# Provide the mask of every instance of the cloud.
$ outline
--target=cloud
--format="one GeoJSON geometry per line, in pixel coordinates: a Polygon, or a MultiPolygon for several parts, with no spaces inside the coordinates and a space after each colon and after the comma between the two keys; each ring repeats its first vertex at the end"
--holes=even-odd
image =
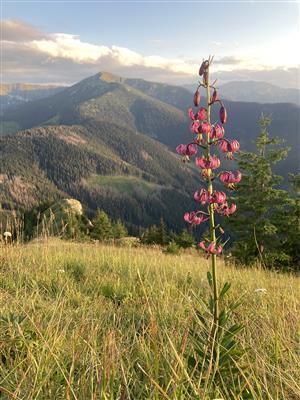
{"type": "Polygon", "coordinates": [[[71,60],[75,62],[83,63],[85,62],[87,63],[94,62],[100,59],[101,57],[106,56],[110,53],[110,48],[103,46],[99,46],[85,42],[81,42],[78,36],[68,34],[58,33],[52,35],[46,39],[38,40],[34,40],[28,44],[32,49],[38,51],[47,55],[53,58],[63,58],[71,60]]]}
{"type": "MultiPolygon", "coordinates": [[[[3,21],[2,53],[3,57],[2,73],[4,82],[39,82],[43,83],[54,82],[73,83],[97,72],[105,70],[127,77],[132,77],[177,84],[196,82],[195,72],[199,67],[199,60],[182,58],[168,58],[157,55],[144,55],[125,47],[116,45],[108,46],[82,41],[78,35],[59,33],[47,34],[32,26],[22,21],[16,20],[3,21]]],[[[283,82],[283,76],[285,76],[285,86],[297,86],[296,77],[296,72],[283,69],[267,69],[249,56],[240,57],[236,55],[228,55],[214,59],[215,73],[222,82],[230,80],[244,79],[263,80],[273,83],[283,82]]]]}
{"type": "Polygon", "coordinates": [[[216,64],[227,65],[237,65],[243,63],[243,60],[234,56],[227,56],[214,60],[215,65],[216,64]]]}
{"type": "Polygon", "coordinates": [[[53,58],[62,58],[74,61],[76,63],[101,63],[104,59],[107,63],[110,60],[125,67],[134,66],[139,66],[151,68],[162,68],[177,73],[192,74],[196,68],[180,59],[169,59],[159,56],[145,56],[127,48],[114,45],[110,47],[82,42],[78,36],[74,35],[58,33],[52,35],[46,39],[32,41],[29,45],[33,50],[37,50],[53,58]]]}
{"type": "Polygon", "coordinates": [[[23,21],[17,20],[5,20],[0,22],[2,26],[1,31],[2,35],[1,40],[6,41],[17,42],[21,42],[28,41],[36,39],[41,39],[47,36],[36,28],[28,24],[23,21]]]}

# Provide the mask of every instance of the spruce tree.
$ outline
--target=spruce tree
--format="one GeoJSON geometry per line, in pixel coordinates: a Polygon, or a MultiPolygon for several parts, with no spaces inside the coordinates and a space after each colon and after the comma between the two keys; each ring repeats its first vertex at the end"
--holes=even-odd
{"type": "Polygon", "coordinates": [[[196,240],[194,236],[189,230],[185,228],[185,229],[182,230],[180,234],[176,235],[175,233],[172,234],[172,238],[176,243],[179,247],[184,248],[189,248],[193,246],[195,244],[196,240]]]}
{"type": "Polygon", "coordinates": [[[290,260],[289,255],[283,249],[280,232],[287,221],[282,221],[287,209],[291,202],[291,197],[287,191],[279,188],[282,178],[274,173],[273,168],[276,164],[287,157],[289,148],[280,146],[283,141],[278,138],[271,138],[268,129],[272,119],[262,115],[260,122],[260,133],[255,142],[256,152],[241,152],[238,166],[243,175],[243,179],[233,196],[239,210],[239,213],[233,215],[227,223],[234,235],[234,244],[232,252],[242,263],[249,264],[259,260],[262,265],[269,267],[288,264],[290,260]]]}
{"type": "Polygon", "coordinates": [[[162,217],[160,219],[160,223],[157,230],[157,236],[156,243],[162,245],[164,245],[168,244],[169,240],[167,232],[165,223],[162,217]]]}
{"type": "Polygon", "coordinates": [[[122,220],[118,220],[113,224],[112,229],[114,239],[119,239],[123,237],[127,236],[128,233],[126,228],[124,224],[120,221],[122,220]]]}
{"type": "Polygon", "coordinates": [[[92,222],[93,226],[93,228],[91,232],[91,236],[93,239],[102,240],[106,240],[113,237],[113,230],[111,222],[107,214],[102,210],[98,210],[95,217],[92,222]]]}
{"type": "Polygon", "coordinates": [[[280,239],[280,245],[281,251],[289,257],[289,261],[288,266],[290,270],[300,271],[300,173],[296,174],[290,174],[291,193],[291,197],[289,202],[282,212],[277,216],[278,226],[278,232],[280,239]]]}

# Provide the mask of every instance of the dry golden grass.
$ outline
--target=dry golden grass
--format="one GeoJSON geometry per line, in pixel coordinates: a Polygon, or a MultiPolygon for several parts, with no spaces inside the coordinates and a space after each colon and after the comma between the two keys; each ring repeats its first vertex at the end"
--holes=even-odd
{"type": "MultiPolygon", "coordinates": [[[[190,384],[199,387],[186,376],[186,358],[180,347],[189,327],[194,306],[199,306],[197,299],[208,299],[207,271],[210,263],[196,254],[167,255],[156,249],[140,248],[121,248],[110,246],[62,242],[58,240],[12,247],[0,247],[0,341],[0,386],[3,399],[133,399],[209,399],[200,389],[198,398],[189,388],[190,384]]],[[[256,269],[237,268],[219,263],[220,284],[230,280],[232,284],[228,301],[243,296],[243,303],[234,316],[235,320],[243,323],[246,328],[239,339],[248,350],[245,360],[249,369],[248,384],[253,391],[252,399],[294,400],[300,398],[300,342],[299,329],[300,277],[256,269]]]]}

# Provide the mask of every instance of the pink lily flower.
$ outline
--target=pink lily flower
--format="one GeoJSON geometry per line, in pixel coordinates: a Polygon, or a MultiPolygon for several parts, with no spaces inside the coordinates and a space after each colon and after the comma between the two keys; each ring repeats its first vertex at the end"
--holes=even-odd
{"type": "Polygon", "coordinates": [[[206,248],[204,240],[203,242],[202,240],[198,245],[199,247],[205,251],[208,255],[213,254],[220,255],[222,252],[222,246],[216,246],[212,241],[206,248]]]}
{"type": "Polygon", "coordinates": [[[200,125],[200,132],[206,134],[210,132],[211,130],[211,126],[210,124],[206,122],[202,122],[200,125]]]}
{"type": "Polygon", "coordinates": [[[214,156],[209,156],[208,160],[207,158],[203,156],[195,159],[196,165],[197,166],[202,169],[216,169],[220,167],[220,160],[217,156],[213,155],[214,156]]]}
{"type": "Polygon", "coordinates": [[[201,188],[200,191],[196,191],[194,194],[194,198],[195,200],[200,202],[201,205],[203,205],[210,202],[211,196],[211,194],[207,192],[204,188],[201,188]]]}
{"type": "Polygon", "coordinates": [[[198,213],[194,211],[189,212],[191,213],[186,212],[184,215],[184,220],[189,223],[193,225],[199,225],[200,223],[205,221],[204,215],[201,213],[198,213]],[[197,215],[199,214],[199,216],[197,215]]]}
{"type": "Polygon", "coordinates": [[[184,144],[179,144],[176,148],[176,152],[179,154],[184,155],[186,154],[187,146],[184,144]]]}
{"type": "Polygon", "coordinates": [[[212,140],[221,139],[224,135],[224,128],[218,124],[217,124],[213,126],[212,127],[211,136],[210,136],[212,140]]]}
{"type": "Polygon", "coordinates": [[[235,175],[232,171],[224,171],[226,172],[222,172],[219,176],[221,182],[226,186],[230,188],[233,188],[235,183],[239,183],[241,181],[242,175],[240,171],[237,171],[235,175]]]}
{"type": "Polygon", "coordinates": [[[181,144],[176,147],[176,152],[179,154],[184,156],[185,158],[184,162],[189,160],[189,156],[192,156],[196,154],[197,152],[197,146],[193,144],[185,145],[186,144],[181,144]]]}
{"type": "Polygon", "coordinates": [[[198,120],[194,120],[196,121],[193,121],[190,127],[190,131],[195,134],[198,134],[200,129],[199,130],[200,126],[200,122],[198,120]]]}
{"type": "Polygon", "coordinates": [[[237,208],[236,204],[232,203],[233,204],[229,207],[228,203],[226,201],[225,203],[220,205],[217,209],[217,212],[222,215],[227,216],[231,215],[235,212],[237,208]]]}
{"type": "Polygon", "coordinates": [[[226,201],[226,194],[224,192],[220,191],[215,191],[212,196],[211,199],[211,203],[222,204],[224,204],[226,201]]]}
{"type": "Polygon", "coordinates": [[[240,145],[238,141],[236,140],[226,141],[228,140],[222,140],[219,145],[220,151],[224,153],[227,153],[226,156],[227,159],[233,159],[233,153],[238,151],[240,147],[240,145]]]}

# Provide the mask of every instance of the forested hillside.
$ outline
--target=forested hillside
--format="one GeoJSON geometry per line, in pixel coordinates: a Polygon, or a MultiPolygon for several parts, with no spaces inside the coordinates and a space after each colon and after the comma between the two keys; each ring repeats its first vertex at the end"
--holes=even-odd
{"type": "MultiPolygon", "coordinates": [[[[80,199],[90,215],[98,208],[104,208],[112,218],[122,218],[129,227],[147,226],[158,221],[162,215],[168,226],[178,230],[184,223],[177,218],[188,208],[193,207],[190,198],[196,187],[196,171],[193,165],[181,164],[174,151],[179,143],[185,142],[189,134],[189,124],[186,111],[193,101],[189,91],[184,88],[134,79],[124,79],[105,72],[101,72],[59,92],[52,96],[25,104],[14,110],[6,110],[1,122],[0,152],[2,161],[0,167],[1,203],[12,208],[17,207],[28,208],[38,202],[67,195],[80,199]]],[[[227,101],[226,105],[229,115],[226,131],[228,137],[238,136],[243,150],[251,150],[259,129],[258,120],[262,113],[272,114],[271,134],[282,137],[291,148],[288,158],[278,165],[278,171],[285,176],[290,172],[297,172],[299,165],[299,107],[291,104],[266,104],[235,102],[227,101]]],[[[213,119],[217,120],[217,115],[213,115],[213,119]]]]}

